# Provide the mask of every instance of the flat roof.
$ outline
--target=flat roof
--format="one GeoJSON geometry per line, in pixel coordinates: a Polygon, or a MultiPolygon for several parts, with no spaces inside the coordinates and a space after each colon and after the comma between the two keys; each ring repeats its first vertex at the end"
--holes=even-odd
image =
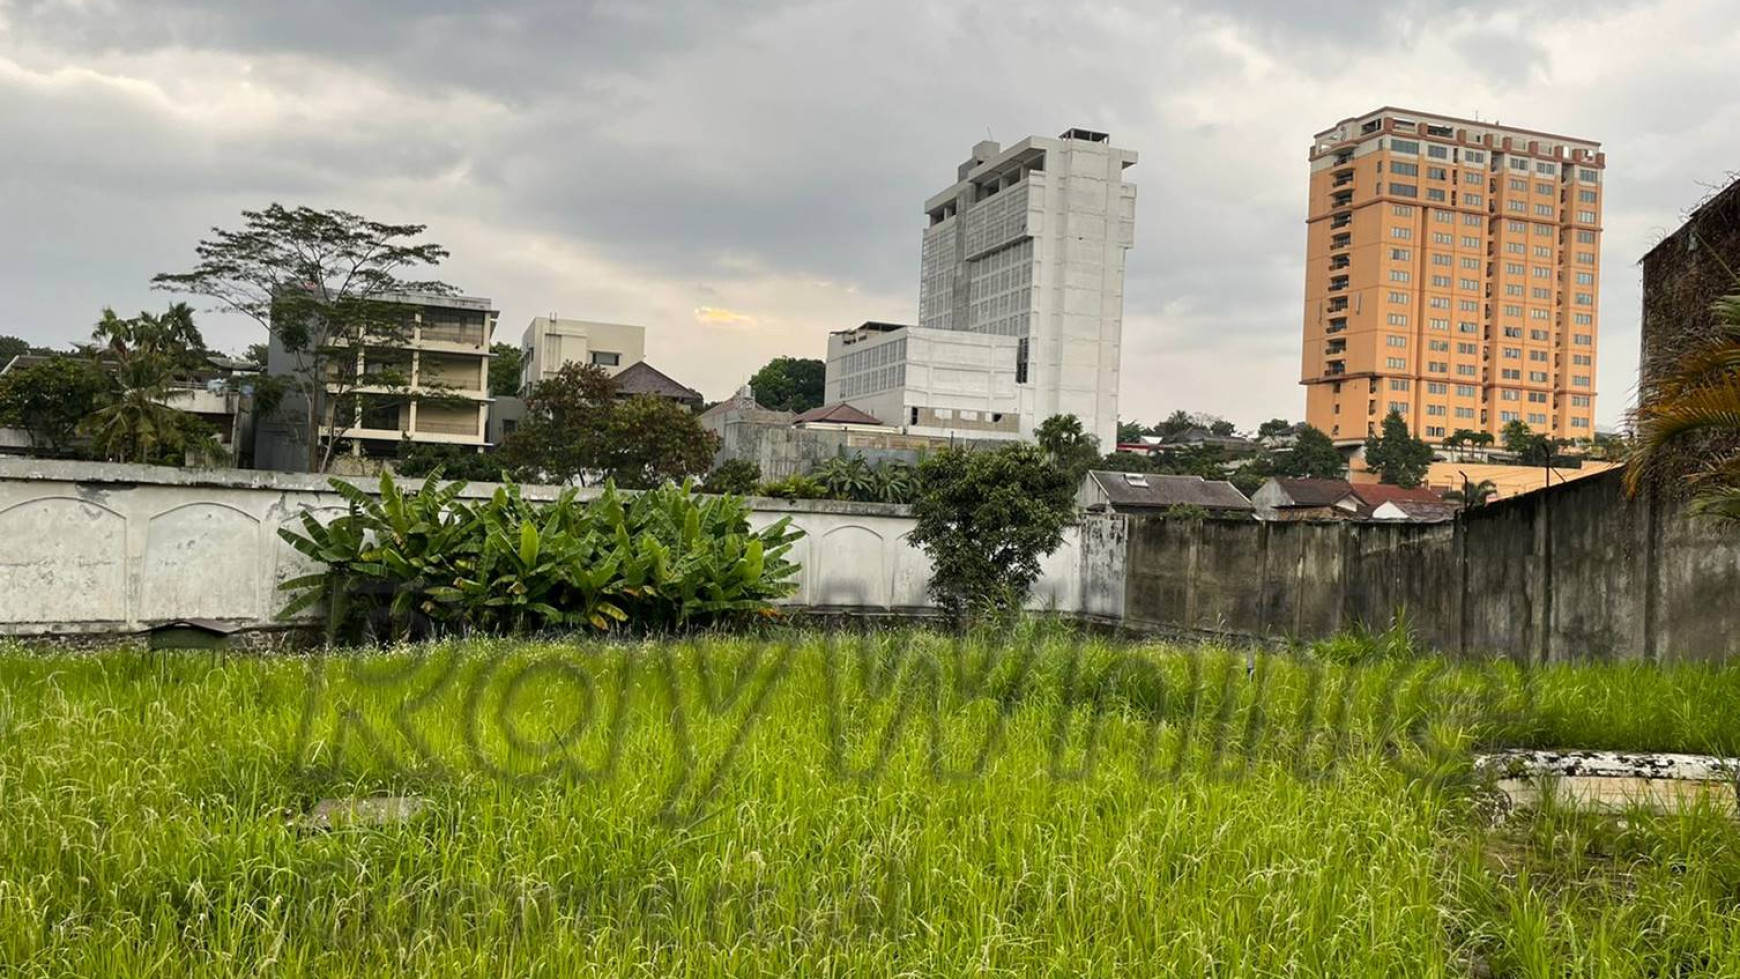
{"type": "Polygon", "coordinates": [[[1334,125],[1316,134],[1317,138],[1327,136],[1335,129],[1343,125],[1387,113],[1404,115],[1494,130],[1501,130],[1599,147],[1600,143],[1596,140],[1507,125],[1498,122],[1477,120],[1395,106],[1386,105],[1365,113],[1345,118],[1334,125]]]}

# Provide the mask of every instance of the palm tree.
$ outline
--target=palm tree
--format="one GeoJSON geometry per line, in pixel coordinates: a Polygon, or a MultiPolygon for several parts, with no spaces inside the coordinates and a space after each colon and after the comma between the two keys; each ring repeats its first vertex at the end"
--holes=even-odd
{"type": "Polygon", "coordinates": [[[112,369],[113,387],[98,403],[102,406],[80,425],[99,455],[111,461],[148,463],[185,456],[190,449],[212,456],[222,455],[216,439],[196,416],[169,406],[174,381],[201,361],[206,354],[203,339],[193,322],[192,309],[184,303],[174,304],[161,316],[147,313],[125,320],[106,308],[92,335],[91,356],[112,369]]]}
{"type": "Polygon", "coordinates": [[[1465,479],[1462,488],[1449,491],[1444,494],[1444,499],[1460,504],[1466,509],[1485,505],[1497,493],[1497,487],[1492,480],[1481,480],[1477,482],[1471,482],[1465,479]]]}
{"type": "MultiPolygon", "coordinates": [[[[1634,415],[1636,438],[1626,475],[1627,488],[1634,493],[1670,468],[1671,450],[1703,434],[1731,439],[1740,436],[1740,291],[1713,303],[1718,329],[1715,336],[1685,352],[1667,375],[1651,383],[1634,415]]],[[[1740,452],[1714,453],[1701,468],[1683,477],[1695,487],[1693,511],[1740,522],[1740,452]]]]}

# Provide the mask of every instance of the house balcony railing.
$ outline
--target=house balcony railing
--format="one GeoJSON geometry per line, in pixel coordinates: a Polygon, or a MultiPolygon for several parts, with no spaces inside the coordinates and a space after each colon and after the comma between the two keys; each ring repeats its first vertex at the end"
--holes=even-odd
{"type": "Polygon", "coordinates": [[[1332,220],[1330,227],[1333,229],[1337,229],[1349,226],[1352,222],[1352,218],[1351,214],[1337,214],[1332,220]]]}

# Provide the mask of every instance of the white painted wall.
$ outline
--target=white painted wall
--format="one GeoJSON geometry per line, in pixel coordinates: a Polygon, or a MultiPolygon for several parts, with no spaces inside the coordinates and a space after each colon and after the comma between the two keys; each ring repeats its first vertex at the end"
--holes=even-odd
{"type": "Polygon", "coordinates": [[[618,363],[599,365],[612,375],[633,364],[644,360],[645,328],[640,326],[544,317],[536,317],[529,324],[522,338],[522,363],[521,390],[528,391],[534,383],[551,378],[567,363],[590,364],[596,354],[613,354],[618,363]]]}
{"type": "MultiPolygon", "coordinates": [[[[268,625],[286,600],[277,583],[319,569],[277,537],[279,527],[299,527],[302,512],[334,516],[344,511],[342,499],[318,476],[235,470],[182,470],[144,466],[0,459],[0,635],[130,632],[169,618],[212,618],[247,626],[268,625]]],[[[802,567],[791,606],[861,612],[928,610],[929,559],[906,541],[914,523],[904,507],[815,501],[756,500],[752,523],[759,528],[787,515],[807,535],[797,543],[792,556],[802,567]]],[[[1032,598],[1034,606],[1115,618],[1123,612],[1123,523],[1106,517],[1071,532],[1062,548],[1049,558],[1032,598]]],[[[554,487],[524,487],[527,498],[553,498],[554,487]]],[[[495,487],[479,484],[467,495],[487,496],[495,487]]]]}

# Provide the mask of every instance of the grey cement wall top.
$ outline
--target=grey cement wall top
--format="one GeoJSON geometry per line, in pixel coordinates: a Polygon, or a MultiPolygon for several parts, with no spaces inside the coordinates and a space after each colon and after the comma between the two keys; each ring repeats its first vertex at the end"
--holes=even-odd
{"type": "MultiPolygon", "coordinates": [[[[330,493],[330,477],[315,474],[221,468],[181,468],[162,466],[21,458],[0,458],[0,481],[39,482],[70,482],[84,484],[147,485],[317,493],[330,493]]],[[[828,500],[790,500],[750,496],[749,503],[756,511],[899,517],[911,516],[910,505],[828,500]]],[[[522,496],[534,500],[554,500],[566,487],[541,484],[521,484],[522,496]]],[[[460,494],[465,498],[485,498],[494,494],[500,483],[473,482],[460,494]]],[[[369,492],[378,486],[378,479],[342,476],[342,480],[369,492]]],[[[592,499],[601,493],[599,486],[578,489],[580,499],[592,499]]],[[[421,479],[398,478],[400,486],[420,486],[421,479]]]]}

